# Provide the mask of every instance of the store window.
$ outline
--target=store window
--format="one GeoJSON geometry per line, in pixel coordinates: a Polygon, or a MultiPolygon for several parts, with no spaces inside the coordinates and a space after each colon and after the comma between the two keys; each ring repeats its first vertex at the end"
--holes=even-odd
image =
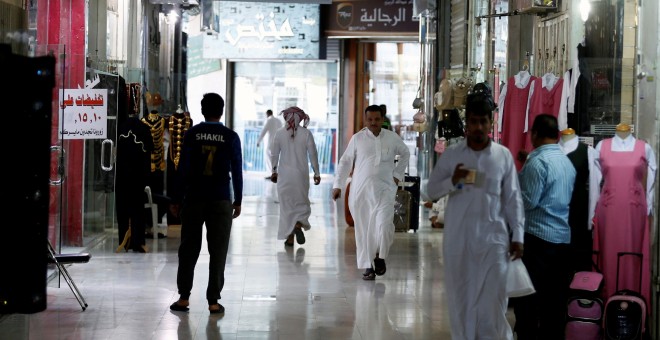
{"type": "Polygon", "coordinates": [[[333,62],[237,62],[233,64],[234,70],[233,128],[241,137],[243,148],[243,163],[244,171],[270,173],[270,169],[266,169],[266,137],[259,148],[256,145],[266,117],[265,111],[272,110],[276,118],[282,119],[280,112],[288,107],[296,106],[304,110],[310,117],[309,130],[313,133],[317,147],[321,174],[334,174],[337,154],[336,145],[338,118],[338,76],[337,63],[333,62]]]}
{"type": "Polygon", "coordinates": [[[393,126],[400,125],[412,125],[412,118],[416,111],[412,106],[413,101],[417,97],[420,84],[420,45],[416,43],[390,43],[382,42],[376,44],[376,57],[370,71],[370,86],[369,105],[376,105],[385,104],[387,108],[387,115],[391,120],[393,126]]]}

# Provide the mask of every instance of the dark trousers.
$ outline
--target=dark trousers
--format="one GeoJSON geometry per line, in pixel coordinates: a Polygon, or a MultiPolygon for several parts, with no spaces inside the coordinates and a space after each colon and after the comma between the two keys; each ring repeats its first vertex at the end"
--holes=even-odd
{"type": "Polygon", "coordinates": [[[571,267],[569,255],[571,250],[568,244],[555,244],[526,233],[524,237],[524,254],[522,259],[528,271],[536,292],[535,294],[511,300],[516,318],[515,330],[518,340],[534,340],[538,339],[559,340],[564,339],[564,332],[568,287],[570,280],[571,267]]]}
{"type": "Polygon", "coordinates": [[[194,271],[202,246],[203,225],[206,224],[208,250],[210,255],[209,272],[209,278],[207,286],[206,295],[209,305],[216,304],[224,285],[224,273],[231,231],[233,209],[230,201],[213,201],[209,202],[198,201],[194,202],[184,202],[181,212],[181,242],[178,252],[179,263],[177,275],[177,286],[181,299],[188,300],[193,286],[194,271]]]}

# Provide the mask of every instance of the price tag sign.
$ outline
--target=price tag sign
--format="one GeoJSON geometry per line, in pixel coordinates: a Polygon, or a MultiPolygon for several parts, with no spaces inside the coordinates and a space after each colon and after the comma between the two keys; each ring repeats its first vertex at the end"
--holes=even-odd
{"type": "Polygon", "coordinates": [[[108,98],[107,93],[107,89],[61,89],[58,105],[60,114],[59,117],[60,121],[58,125],[59,129],[59,134],[61,139],[107,139],[107,115],[108,107],[107,102],[108,98]]]}

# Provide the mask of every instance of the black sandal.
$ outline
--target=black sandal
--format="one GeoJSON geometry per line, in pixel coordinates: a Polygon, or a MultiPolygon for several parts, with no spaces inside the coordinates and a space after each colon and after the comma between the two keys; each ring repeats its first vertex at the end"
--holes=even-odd
{"type": "Polygon", "coordinates": [[[371,280],[375,280],[376,275],[373,269],[372,268],[368,268],[363,274],[363,280],[367,280],[367,281],[371,280]]]}
{"type": "Polygon", "coordinates": [[[288,239],[284,241],[284,245],[287,247],[293,247],[294,245],[293,238],[293,234],[292,234],[287,238],[288,239]]]}
{"type": "Polygon", "coordinates": [[[179,304],[179,301],[175,301],[174,303],[170,305],[170,308],[172,311],[185,312],[189,311],[189,307],[188,306],[184,306],[179,304]]]}
{"type": "Polygon", "coordinates": [[[302,227],[294,227],[294,232],[296,239],[297,243],[301,245],[305,243],[306,242],[305,237],[303,232],[302,227]]]}
{"type": "Polygon", "coordinates": [[[374,270],[376,275],[381,276],[385,274],[386,270],[386,265],[384,259],[383,259],[376,257],[374,260],[374,270]]]}

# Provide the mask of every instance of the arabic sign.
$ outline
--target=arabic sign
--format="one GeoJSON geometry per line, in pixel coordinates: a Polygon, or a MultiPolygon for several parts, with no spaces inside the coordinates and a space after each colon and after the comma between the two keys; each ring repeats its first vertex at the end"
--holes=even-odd
{"type": "Polygon", "coordinates": [[[198,76],[221,70],[221,61],[218,59],[207,59],[203,57],[203,36],[201,35],[190,37],[187,42],[187,74],[188,78],[192,78],[198,76]]]}
{"type": "Polygon", "coordinates": [[[60,112],[59,133],[62,139],[103,139],[107,138],[107,89],[66,89],[60,90],[59,103],[60,112]]]}
{"type": "Polygon", "coordinates": [[[358,0],[346,1],[341,0],[334,1],[330,7],[327,29],[325,31],[326,35],[339,37],[344,36],[381,36],[385,35],[392,36],[417,36],[419,31],[419,17],[414,15],[413,4],[413,0],[398,0],[372,1],[358,0]]]}
{"type": "Polygon", "coordinates": [[[203,35],[203,57],[208,58],[257,59],[261,58],[270,59],[319,59],[319,4],[309,4],[253,3],[247,6],[245,2],[231,1],[213,1],[213,7],[214,27],[218,27],[218,32],[209,31],[203,35]]]}

